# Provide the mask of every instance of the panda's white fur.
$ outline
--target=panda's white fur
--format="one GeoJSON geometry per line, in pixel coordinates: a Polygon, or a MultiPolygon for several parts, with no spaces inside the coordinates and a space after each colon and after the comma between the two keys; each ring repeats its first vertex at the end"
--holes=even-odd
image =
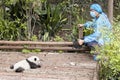
{"type": "Polygon", "coordinates": [[[27,69],[33,69],[41,67],[40,64],[40,59],[36,56],[32,56],[24,60],[22,60],[16,63],[10,67],[12,69],[16,72],[22,72],[27,69]]]}

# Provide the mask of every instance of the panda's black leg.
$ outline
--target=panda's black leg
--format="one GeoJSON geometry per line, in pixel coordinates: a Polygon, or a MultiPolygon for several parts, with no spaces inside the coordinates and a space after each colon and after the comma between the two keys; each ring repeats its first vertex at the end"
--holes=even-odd
{"type": "Polygon", "coordinates": [[[22,71],[26,70],[21,67],[19,67],[19,68],[14,71],[17,72],[24,72],[22,71]]]}
{"type": "Polygon", "coordinates": [[[37,65],[38,68],[41,68],[41,65],[37,65]]]}
{"type": "Polygon", "coordinates": [[[12,65],[11,64],[10,69],[13,69],[15,67],[12,65]]]}

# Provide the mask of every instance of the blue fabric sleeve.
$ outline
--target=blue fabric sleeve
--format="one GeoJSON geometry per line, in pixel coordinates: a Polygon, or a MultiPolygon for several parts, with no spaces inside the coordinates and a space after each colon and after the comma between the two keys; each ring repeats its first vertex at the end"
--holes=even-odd
{"type": "Polygon", "coordinates": [[[84,39],[85,44],[86,42],[97,41],[98,37],[99,39],[100,33],[101,32],[95,32],[95,33],[88,35],[90,36],[85,36],[84,39]]]}
{"type": "Polygon", "coordinates": [[[94,23],[89,21],[84,24],[84,25],[86,28],[90,28],[92,25],[94,23]]]}

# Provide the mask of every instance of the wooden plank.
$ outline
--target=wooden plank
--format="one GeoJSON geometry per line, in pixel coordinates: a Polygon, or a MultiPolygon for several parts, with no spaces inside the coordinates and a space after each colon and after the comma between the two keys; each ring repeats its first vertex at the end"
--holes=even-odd
{"type": "Polygon", "coordinates": [[[83,38],[83,27],[79,27],[79,39],[82,38],[83,38]]]}
{"type": "Polygon", "coordinates": [[[0,44],[4,44],[15,45],[19,44],[20,45],[26,44],[35,45],[73,45],[73,42],[44,42],[34,41],[36,42],[32,41],[0,41],[0,44]]]}
{"type": "Polygon", "coordinates": [[[0,49],[19,49],[17,50],[24,49],[34,49],[47,50],[58,50],[71,51],[89,51],[91,50],[87,47],[84,47],[77,49],[73,47],[55,47],[57,46],[53,47],[29,47],[25,48],[24,46],[0,46],[0,49]]]}
{"type": "Polygon", "coordinates": [[[16,50],[29,49],[33,49],[48,50],[56,50],[71,51],[89,51],[91,50],[87,47],[83,47],[79,49],[75,49],[73,46],[73,42],[42,42],[36,41],[38,42],[34,41],[36,42],[32,41],[0,41],[0,49],[3,50],[8,50],[6,49],[11,50],[16,50]]]}

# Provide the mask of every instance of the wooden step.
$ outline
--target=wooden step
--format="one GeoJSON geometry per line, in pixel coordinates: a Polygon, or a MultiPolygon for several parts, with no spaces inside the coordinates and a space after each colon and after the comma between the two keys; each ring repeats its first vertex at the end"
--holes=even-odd
{"type": "Polygon", "coordinates": [[[17,50],[28,49],[32,50],[33,49],[48,50],[53,50],[51,51],[56,50],[71,51],[90,51],[90,49],[88,47],[84,46],[80,48],[77,49],[73,47],[73,42],[45,42],[31,41],[0,41],[0,49],[3,50],[17,50]]]}
{"type": "Polygon", "coordinates": [[[37,45],[73,45],[73,42],[46,42],[32,41],[0,41],[0,44],[8,44],[15,45],[19,44],[20,45],[24,44],[37,45]]]}
{"type": "Polygon", "coordinates": [[[65,47],[67,46],[63,47],[31,47],[17,46],[0,46],[0,49],[11,49],[9,50],[14,49],[20,50],[23,49],[34,49],[47,50],[58,50],[71,51],[90,51],[90,49],[86,47],[77,48],[77,49],[73,47],[65,47]]]}

